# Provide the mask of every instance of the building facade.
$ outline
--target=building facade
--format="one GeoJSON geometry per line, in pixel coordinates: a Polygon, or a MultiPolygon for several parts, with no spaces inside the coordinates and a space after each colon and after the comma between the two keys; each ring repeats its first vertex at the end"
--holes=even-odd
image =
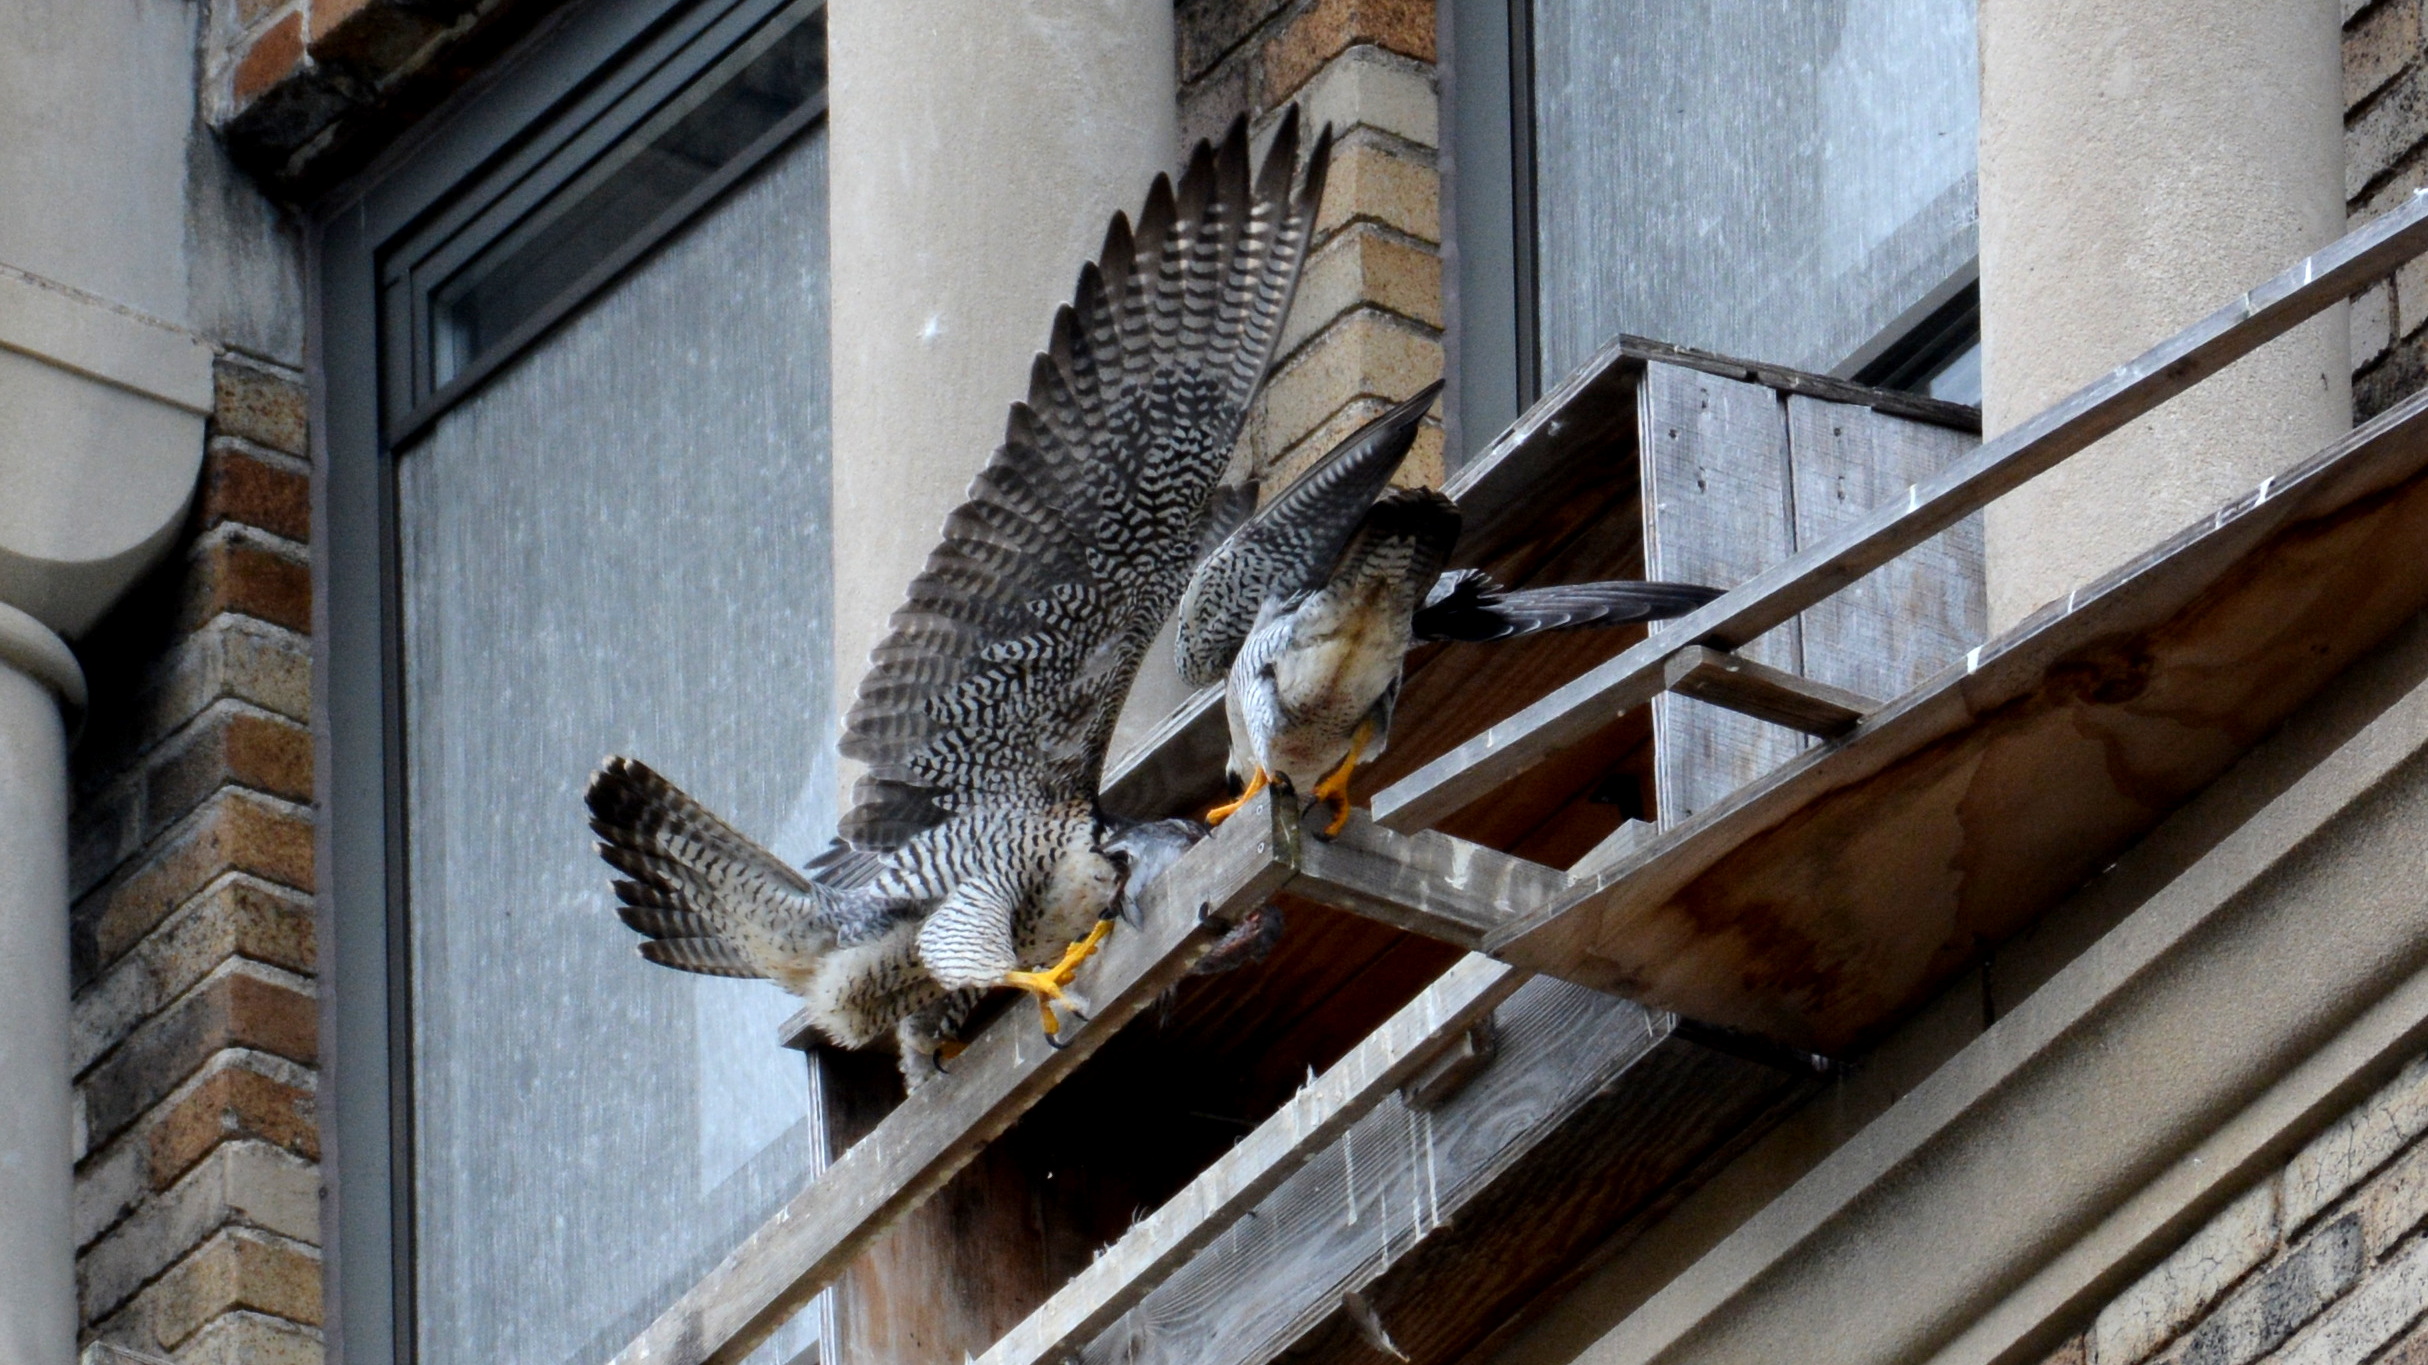
{"type": "MultiPolygon", "coordinates": [[[[1242,458],[1274,487],[1390,402],[1445,374],[1451,393],[1403,478],[1448,485],[1622,333],[1977,408],[1992,438],[2428,185],[2428,50],[2419,1],[1725,4],[1687,12],[1632,0],[1113,0],[1045,5],[679,0],[142,0],[110,9],[16,0],[0,101],[0,859],[0,911],[20,947],[0,968],[0,1361],[607,1361],[883,1113],[882,1081],[768,1044],[789,1006],[771,987],[671,977],[632,958],[579,819],[579,784],[603,752],[640,752],[794,858],[821,846],[851,775],[831,753],[834,720],[889,611],[985,452],[1078,262],[1194,140],[1297,106],[1341,135],[1313,252],[1242,458]]],[[[1810,1085],[1789,1091],[1440,1345],[1366,1280],[1281,1344],[1299,1355],[1478,1361],[2402,1361],[2428,1358],[2428,893],[2420,864],[2428,641],[2413,622],[2242,744],[2234,765],[1810,1085]]],[[[1000,1143],[748,1358],[923,1362],[985,1352],[1377,1021],[1312,1007],[1159,1109],[1206,1122],[1141,1130],[1110,1174],[1000,1143]]],[[[2428,266],[2415,261],[1987,510],[1979,644],[2418,393],[2428,366],[2428,266]]],[[[1298,954],[1355,951],[1395,1008],[1456,956],[1300,922],[1298,954]]],[[[1186,693],[1151,664],[1115,748],[1149,747],[1186,693]]],[[[1556,833],[1495,846],[1571,871],[1591,857],[1556,833]]],[[[1080,1071],[1067,1106],[1118,1115],[1122,1105],[1080,1071]]],[[[1461,1266],[1438,1207],[1417,1252],[1461,1266]]],[[[1650,815],[1623,793],[1584,845],[1650,815]]]]}

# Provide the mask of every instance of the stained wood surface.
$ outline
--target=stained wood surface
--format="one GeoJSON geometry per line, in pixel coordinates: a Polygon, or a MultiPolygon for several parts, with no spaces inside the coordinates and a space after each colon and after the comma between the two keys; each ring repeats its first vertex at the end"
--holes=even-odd
{"type": "Polygon", "coordinates": [[[1533,764],[1595,730],[1612,712],[1642,705],[1655,695],[1666,657],[1691,642],[1730,647],[1758,637],[1865,574],[1952,526],[1983,506],[2384,274],[2428,246],[2428,197],[2416,196],[2026,422],[2018,425],[1819,544],[1655,633],[1653,637],[1480,734],[1374,797],[1375,818],[1396,829],[1422,828],[1506,786],[1533,764]]]}
{"type": "Polygon", "coordinates": [[[1564,904],[1487,939],[1487,949],[1507,960],[1827,1054],[1858,1045],[1991,944],[2013,933],[2197,791],[2331,678],[2428,603],[2428,394],[2421,394],[2120,569],[2057,602],[1868,719],[1850,738],[1802,757],[1678,831],[1584,881],[1564,904]]]}
{"type": "MultiPolygon", "coordinates": [[[[1987,639],[1983,517],[1977,512],[1801,613],[1804,677],[1872,698],[1898,697],[1987,639]]],[[[1797,545],[1816,546],[1978,447],[1975,435],[1846,404],[1796,394],[1785,400],[1792,455],[1797,545]]]]}
{"type": "Polygon", "coordinates": [[[1444,1344],[1480,1333],[1515,1291],[1508,1280],[1552,1273],[1545,1258],[1606,1234],[1619,1216],[1609,1204],[1640,1205],[1713,1142],[1729,1140],[1797,1082],[1780,1073],[1677,1040],[1670,1017],[1569,985],[1537,979],[1520,988],[1498,1011],[1499,1055],[1470,1084],[1432,1111],[1414,1111],[1392,1093],[1247,1211],[1221,1225],[1214,1239],[1070,1358],[1091,1363],[1218,1365],[1265,1361],[1334,1321],[1347,1292],[1361,1292],[1399,1345],[1421,1361],[1445,1360],[1444,1344]],[[1499,1265],[1467,1259],[1463,1271],[1482,1292],[1461,1294],[1447,1281],[1435,1282],[1435,1324],[1411,1321],[1393,1275],[1429,1246],[1481,1235],[1495,1231],[1499,1265]]]}
{"type": "Polygon", "coordinates": [[[980,1358],[980,1365],[1037,1365],[1058,1360],[1100,1332],[1384,1099],[1423,1073],[1443,1049],[1457,1042],[1523,983],[1527,974],[1480,955],[1468,956],[1223,1156],[1176,1196],[1138,1224],[980,1358]]]}
{"type": "Polygon", "coordinates": [[[1243,813],[1242,823],[1192,850],[1144,896],[1143,926],[1116,931],[1077,983],[1096,1006],[1092,1021],[1070,1033],[1067,1047],[1050,1048],[1031,1011],[1012,1011],[984,1030],[955,1062],[953,1074],[918,1089],[655,1321],[616,1358],[625,1365],[737,1361],[838,1277],[877,1238],[926,1200],[1054,1085],[1184,974],[1212,939],[1207,931],[1252,909],[1291,873],[1270,857],[1269,803],[1259,801],[1243,813]]]}
{"type": "MultiPolygon", "coordinates": [[[[1794,555],[1795,532],[1786,412],[1779,395],[1766,386],[1665,363],[1651,363],[1640,380],[1639,407],[1643,447],[1646,572],[1650,578],[1732,588],[1794,555]]],[[[1664,692],[1654,700],[1652,717],[1659,825],[1671,828],[1799,753],[1806,736],[1690,697],[1664,692]]],[[[1739,656],[1793,674],[1803,669],[1800,623],[1791,619],[1735,651],[1739,656]]]]}
{"type": "Polygon", "coordinates": [[[1877,709],[1879,702],[1738,656],[1693,645],[1670,658],[1663,680],[1669,692],[1807,735],[1832,737],[1853,729],[1867,712],[1877,709]]]}

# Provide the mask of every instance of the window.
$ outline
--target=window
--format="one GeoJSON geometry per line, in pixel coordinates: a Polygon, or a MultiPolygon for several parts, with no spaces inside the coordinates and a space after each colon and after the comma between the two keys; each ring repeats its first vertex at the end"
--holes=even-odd
{"type": "MultiPolygon", "coordinates": [[[[576,9],[437,125],[426,143],[328,216],[322,230],[329,515],[327,568],[335,1030],[331,1079],[343,1158],[336,1243],[342,1345],[350,1360],[586,1365],[605,1360],[811,1176],[825,1159],[804,1059],[774,1041],[794,1002],[770,984],[681,975],[640,961],[617,918],[579,804],[588,774],[609,751],[642,756],[800,860],[820,846],[835,820],[828,576],[826,175],[822,10],[801,0],[594,1],[576,9]]],[[[814,1352],[817,1314],[805,1314],[752,1358],[775,1365],[814,1352]]]]}
{"type": "MultiPolygon", "coordinates": [[[[1977,54],[1972,0],[1724,0],[1687,6],[1658,0],[1457,0],[1451,11],[1454,210],[1463,247],[1458,271],[1460,398],[1485,420],[1469,423],[1462,446],[1475,449],[1526,402],[1622,332],[1818,372],[1877,377],[1872,364],[1938,322],[1971,285],[1976,255],[1977,54]]],[[[1937,357],[1961,362],[1934,393],[1963,398],[1962,345],[1937,357]]]]}

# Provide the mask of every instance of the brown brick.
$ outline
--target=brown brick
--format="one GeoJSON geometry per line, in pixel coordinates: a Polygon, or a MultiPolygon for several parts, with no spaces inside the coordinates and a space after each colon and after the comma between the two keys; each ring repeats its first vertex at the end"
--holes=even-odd
{"type": "Polygon", "coordinates": [[[309,734],[299,725],[286,719],[238,710],[223,704],[154,756],[146,780],[144,815],[146,838],[154,837],[224,786],[243,786],[297,801],[309,801],[312,794],[312,752],[309,734]]]}
{"type": "Polygon", "coordinates": [[[83,1070],[142,1027],[146,1021],[236,956],[308,976],[314,972],[315,927],[309,899],[242,874],[223,877],[177,912],[76,995],[72,1011],[71,1054],[74,1069],[83,1070]]]}
{"type": "Polygon", "coordinates": [[[1407,241],[1361,224],[1320,246],[1308,262],[1278,347],[1285,356],[1337,318],[1359,307],[1379,309],[1436,330],[1443,326],[1442,261],[1431,247],[1407,241]]]}
{"type": "Polygon", "coordinates": [[[79,1081],[94,1149],[100,1148],[224,1048],[253,1048],[309,1065],[316,1059],[317,1014],[315,1000],[291,987],[234,970],[192,992],[150,1023],[79,1081]]]}
{"type": "Polygon", "coordinates": [[[1431,0],[1317,0],[1263,47],[1266,108],[1279,105],[1333,58],[1355,44],[1373,44],[1428,63],[1435,59],[1435,9],[1431,0]]]}
{"type": "Polygon", "coordinates": [[[2351,199],[2410,157],[2428,132],[2428,66],[2414,65],[2388,85],[2366,111],[2348,125],[2345,136],[2346,196],[2351,199]]]}
{"type": "Polygon", "coordinates": [[[304,60],[302,15],[288,14],[252,39],[236,63],[231,79],[230,94],[233,104],[238,107],[249,104],[293,73],[304,60]]]}
{"type": "Polygon", "coordinates": [[[180,633],[192,631],[223,611],[235,612],[303,633],[310,630],[311,587],[309,566],[240,536],[207,543],[195,556],[188,575],[178,622],[180,633]]]}
{"type": "Polygon", "coordinates": [[[246,1139],[264,1141],[311,1161],[320,1158],[313,1092],[293,1087],[241,1067],[228,1067],[204,1081],[160,1117],[144,1139],[150,1185],[155,1190],[166,1189],[221,1143],[246,1139]]]}
{"type": "Polygon", "coordinates": [[[156,668],[135,708],[140,742],[147,747],[188,723],[209,706],[224,699],[237,699],[301,722],[310,720],[310,654],[306,641],[295,633],[243,617],[228,617],[208,623],[178,644],[156,668]]]}
{"type": "MultiPolygon", "coordinates": [[[[217,431],[298,456],[307,454],[307,395],[304,385],[248,363],[223,358],[214,365],[214,406],[212,421],[217,431]]],[[[301,32],[301,16],[290,15],[273,30],[301,32]]]]}
{"type": "Polygon", "coordinates": [[[1174,15],[1179,78],[1183,84],[1199,80],[1254,32],[1287,7],[1290,0],[1178,0],[1174,15]]]}
{"type": "Polygon", "coordinates": [[[1440,178],[1437,169],[1366,142],[1353,142],[1334,156],[1316,226],[1319,234],[1328,234],[1355,220],[1374,221],[1427,243],[1440,243],[1440,178]]]}
{"type": "Polygon", "coordinates": [[[313,887],[312,826],[306,817],[244,793],[225,792],[208,800],[193,818],[169,835],[159,850],[77,905],[76,920],[89,927],[94,968],[114,961],[169,914],[227,871],[240,871],[308,893],[313,887]]]}
{"type": "Polygon", "coordinates": [[[206,530],[227,521],[256,527],[301,543],[310,537],[309,482],[305,471],[273,465],[233,440],[223,438],[212,441],[197,494],[197,527],[206,530]]]}
{"type": "Polygon", "coordinates": [[[227,1314],[247,1310],[308,1325],[321,1323],[321,1261],[307,1249],[249,1229],[233,1228],[220,1232],[163,1275],[101,1329],[104,1335],[150,1351],[173,1351],[207,1325],[227,1314]]]}
{"type": "Polygon", "coordinates": [[[2364,420],[2388,409],[2428,383],[2428,335],[2399,342],[2390,348],[2381,360],[2356,376],[2354,382],[2354,407],[2356,419],[2364,420]]]}
{"type": "Polygon", "coordinates": [[[139,784],[122,783],[88,795],[79,794],[70,817],[70,897],[80,897],[96,886],[138,849],[140,841],[139,784]]]}
{"type": "Polygon", "coordinates": [[[2421,55],[2420,0],[2384,0],[2344,32],[2342,43],[2345,106],[2349,109],[2370,96],[2421,55]]]}
{"type": "Polygon", "coordinates": [[[186,1343],[179,1353],[183,1365],[322,1365],[326,1356],[321,1338],[311,1329],[257,1313],[240,1311],[215,1317],[186,1343]]]}
{"type": "Polygon", "coordinates": [[[1418,326],[1375,309],[1360,308],[1337,320],[1299,348],[1268,383],[1249,431],[1258,470],[1265,468],[1350,403],[1360,398],[1402,399],[1442,374],[1444,357],[1439,337],[1418,326]]]}
{"type": "Polygon", "coordinates": [[[1190,147],[1200,140],[1218,142],[1226,134],[1229,124],[1239,115],[1252,110],[1259,83],[1253,60],[1226,63],[1199,83],[1180,93],[1179,126],[1181,146],[1190,147]]]}
{"type": "Polygon", "coordinates": [[[375,79],[403,70],[430,41],[443,33],[445,27],[392,0],[311,0],[311,35],[308,48],[315,61],[344,63],[375,79]]]}

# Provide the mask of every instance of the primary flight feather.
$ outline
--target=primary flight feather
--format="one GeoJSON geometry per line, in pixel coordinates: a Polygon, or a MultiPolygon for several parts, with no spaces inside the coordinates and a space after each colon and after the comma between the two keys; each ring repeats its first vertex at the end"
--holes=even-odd
{"type": "Polygon", "coordinates": [[[834,1042],[859,1047],[893,1029],[911,1061],[942,1046],[983,991],[1011,984],[1039,997],[1051,1033],[1083,938],[1091,948],[1126,885],[1176,857],[1193,833],[1175,821],[1122,826],[1097,810],[1098,785],[1114,724],[1148,644],[1178,601],[1195,563],[1244,508],[1220,482],[1288,310],[1323,189],[1332,133],[1318,135],[1301,172],[1296,109],[1283,118],[1261,168],[1252,168],[1244,119],[1218,147],[1199,143],[1177,187],[1159,175],[1135,226],[1118,214],[1032,367],[1029,393],[895,615],[845,720],[841,752],[867,764],[833,850],[804,869],[789,869],[636,761],[613,759],[595,777],[588,801],[626,922],[645,935],[644,956],[682,969],[768,977],[807,998],[813,1020],[834,1042]]]}

